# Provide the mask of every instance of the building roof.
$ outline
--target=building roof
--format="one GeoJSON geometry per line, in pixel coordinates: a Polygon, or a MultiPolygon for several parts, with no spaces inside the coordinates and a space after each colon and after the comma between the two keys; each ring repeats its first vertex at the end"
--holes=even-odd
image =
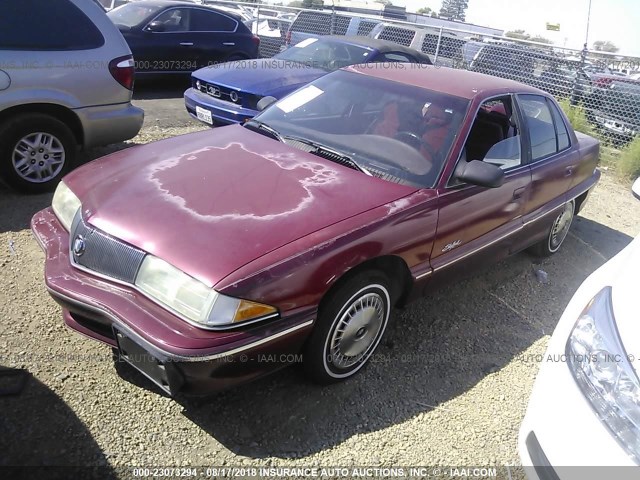
{"type": "Polygon", "coordinates": [[[370,64],[345,67],[345,70],[356,72],[379,78],[415,86],[467,99],[471,99],[479,95],[485,96],[495,94],[502,94],[511,92],[530,93],[548,96],[544,91],[538,89],[519,82],[470,71],[437,66],[401,63],[384,63],[380,64],[370,64]]]}

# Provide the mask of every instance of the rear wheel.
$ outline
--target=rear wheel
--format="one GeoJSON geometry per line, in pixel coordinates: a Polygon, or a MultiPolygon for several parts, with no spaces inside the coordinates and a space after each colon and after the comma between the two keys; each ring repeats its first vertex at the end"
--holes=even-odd
{"type": "Polygon", "coordinates": [[[547,257],[557,252],[560,248],[567,236],[574,216],[575,208],[575,202],[572,200],[564,205],[564,206],[555,219],[546,238],[531,248],[531,252],[540,257],[547,257]]]}
{"type": "Polygon", "coordinates": [[[17,190],[29,193],[38,193],[48,191],[54,188],[62,177],[68,172],[75,159],[77,144],[72,132],[64,123],[50,116],[42,114],[24,114],[12,118],[0,127],[0,174],[9,185],[17,190]]]}
{"type": "Polygon", "coordinates": [[[377,348],[389,322],[392,295],[387,277],[379,271],[369,271],[358,274],[347,281],[324,299],[320,308],[316,326],[305,347],[303,364],[306,374],[317,383],[328,384],[344,380],[354,375],[365,366],[377,348]]]}

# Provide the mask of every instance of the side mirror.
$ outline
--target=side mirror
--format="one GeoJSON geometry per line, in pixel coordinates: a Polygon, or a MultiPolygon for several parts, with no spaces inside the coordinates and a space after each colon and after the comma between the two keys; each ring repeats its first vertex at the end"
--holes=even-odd
{"type": "Polygon", "coordinates": [[[473,160],[469,162],[460,162],[457,167],[455,173],[455,178],[460,181],[466,183],[491,188],[501,187],[504,182],[504,174],[503,170],[496,166],[479,160],[473,160]]]}
{"type": "Polygon", "coordinates": [[[258,111],[262,111],[277,101],[276,97],[270,96],[266,96],[264,97],[258,101],[257,106],[258,111]]]}
{"type": "Polygon", "coordinates": [[[640,176],[634,183],[632,187],[632,191],[635,197],[639,199],[640,199],[640,176]]]}
{"type": "Polygon", "coordinates": [[[163,22],[157,21],[152,21],[152,22],[148,24],[145,30],[152,32],[161,32],[165,31],[165,26],[163,22]]]}

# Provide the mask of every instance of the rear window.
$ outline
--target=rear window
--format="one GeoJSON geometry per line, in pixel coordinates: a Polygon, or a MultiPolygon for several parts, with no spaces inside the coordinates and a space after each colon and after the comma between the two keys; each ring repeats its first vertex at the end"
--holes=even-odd
{"type": "Polygon", "coordinates": [[[0,49],[9,50],[28,50],[45,51],[68,50],[83,50],[99,48],[104,44],[105,40],[101,33],[89,18],[78,8],[68,0],[57,0],[53,2],[44,2],[40,0],[21,0],[17,2],[3,2],[0,18],[0,49]]]}
{"type": "Polygon", "coordinates": [[[391,41],[407,47],[410,47],[416,32],[412,30],[407,29],[393,26],[385,26],[378,36],[379,39],[384,40],[391,41]]]}

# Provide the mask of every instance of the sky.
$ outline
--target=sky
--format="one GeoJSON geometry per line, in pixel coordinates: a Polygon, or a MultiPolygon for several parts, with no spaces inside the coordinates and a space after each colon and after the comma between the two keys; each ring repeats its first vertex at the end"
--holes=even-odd
{"type": "MultiPolygon", "coordinates": [[[[539,34],[552,40],[557,45],[572,48],[582,48],[585,41],[589,0],[469,0],[466,15],[467,22],[507,30],[523,29],[529,34],[539,34]],[[546,22],[553,23],[560,23],[560,32],[546,31],[546,22]]],[[[589,49],[596,40],[610,40],[620,48],[619,54],[635,55],[640,56],[640,0],[591,0],[591,19],[589,31],[589,49]]],[[[393,4],[406,6],[408,11],[415,11],[422,7],[429,7],[439,13],[442,0],[393,0],[393,4]]]]}

